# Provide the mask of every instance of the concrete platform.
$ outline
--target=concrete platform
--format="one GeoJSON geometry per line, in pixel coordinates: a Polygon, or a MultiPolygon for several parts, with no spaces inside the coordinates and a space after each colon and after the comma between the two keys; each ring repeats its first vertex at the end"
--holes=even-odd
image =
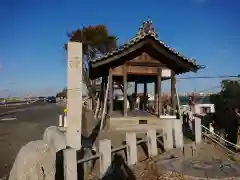
{"type": "Polygon", "coordinates": [[[177,159],[164,160],[158,163],[159,167],[162,171],[164,169],[167,171],[178,172],[188,176],[196,177],[201,178],[199,177],[207,178],[205,177],[212,178],[225,178],[236,177],[240,177],[240,165],[238,165],[232,162],[233,161],[211,159],[209,160],[197,160],[193,158],[194,159],[184,160],[179,159],[175,158],[177,159]]]}
{"type": "Polygon", "coordinates": [[[162,120],[167,120],[176,119],[176,117],[174,116],[161,116],[160,118],[156,115],[149,113],[151,112],[135,110],[133,111],[129,111],[127,115],[128,116],[123,116],[121,112],[119,111],[115,111],[111,114],[113,115],[106,121],[109,121],[109,128],[112,129],[120,130],[125,129],[138,130],[157,129],[161,129],[165,126],[164,125],[162,120]]]}
{"type": "Polygon", "coordinates": [[[222,179],[229,178],[240,179],[240,164],[236,163],[236,162],[231,160],[228,156],[224,150],[212,144],[202,144],[198,151],[196,156],[193,156],[189,153],[182,157],[157,160],[156,164],[159,175],[168,172],[175,172],[183,174],[185,176],[191,177],[194,179],[222,179]]]}

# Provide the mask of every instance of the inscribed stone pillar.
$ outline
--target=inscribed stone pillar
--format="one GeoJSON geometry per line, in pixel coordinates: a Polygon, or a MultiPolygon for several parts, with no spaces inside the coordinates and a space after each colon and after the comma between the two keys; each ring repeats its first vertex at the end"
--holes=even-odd
{"type": "Polygon", "coordinates": [[[69,42],[68,45],[68,58],[67,79],[67,90],[68,88],[67,95],[68,99],[67,100],[67,107],[68,111],[67,114],[67,118],[68,126],[66,135],[67,139],[67,145],[78,150],[81,148],[81,139],[82,117],[82,43],[74,42],[69,42]]]}
{"type": "Polygon", "coordinates": [[[64,154],[63,159],[64,157],[63,163],[64,161],[64,179],[69,180],[76,180],[78,179],[77,170],[77,154],[76,149],[70,148],[69,149],[65,149],[63,152],[64,154]]]}

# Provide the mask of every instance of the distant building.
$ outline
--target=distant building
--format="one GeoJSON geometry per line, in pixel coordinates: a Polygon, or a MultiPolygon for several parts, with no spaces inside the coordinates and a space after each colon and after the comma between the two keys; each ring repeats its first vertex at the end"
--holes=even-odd
{"type": "MultiPolygon", "coordinates": [[[[191,109],[194,113],[198,114],[202,114],[213,113],[215,112],[215,106],[210,101],[210,97],[208,96],[198,96],[195,103],[192,106],[191,104],[191,109]]],[[[185,111],[190,110],[189,101],[189,97],[187,96],[180,96],[179,99],[182,111],[185,111]]]]}
{"type": "Polygon", "coordinates": [[[194,105],[194,109],[193,111],[197,114],[202,114],[213,113],[215,112],[215,108],[214,104],[196,104],[194,105]]]}

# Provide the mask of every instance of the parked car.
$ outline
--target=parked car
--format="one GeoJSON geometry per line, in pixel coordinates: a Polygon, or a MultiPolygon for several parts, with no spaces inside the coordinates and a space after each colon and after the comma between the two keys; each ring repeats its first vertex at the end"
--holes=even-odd
{"type": "Polygon", "coordinates": [[[52,96],[51,97],[47,97],[47,102],[50,103],[56,103],[56,97],[52,96]]]}
{"type": "Polygon", "coordinates": [[[44,97],[38,97],[38,101],[41,102],[45,102],[46,100],[46,98],[44,97]]]}

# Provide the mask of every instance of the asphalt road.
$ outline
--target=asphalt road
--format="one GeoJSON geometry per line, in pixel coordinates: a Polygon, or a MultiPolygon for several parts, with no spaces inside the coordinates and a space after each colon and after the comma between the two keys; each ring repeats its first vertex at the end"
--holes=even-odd
{"type": "Polygon", "coordinates": [[[13,111],[20,110],[31,107],[40,105],[45,104],[47,103],[41,102],[35,102],[30,104],[24,103],[9,104],[6,106],[1,104],[0,107],[0,116],[2,116],[9,112],[13,111]]]}
{"type": "Polygon", "coordinates": [[[5,107],[4,105],[0,105],[0,116],[2,116],[11,111],[15,111],[15,110],[27,108],[28,107],[33,105],[24,104],[20,104],[22,105],[12,105],[5,107]]]}
{"type": "Polygon", "coordinates": [[[58,114],[63,112],[63,107],[53,104],[42,104],[40,105],[35,105],[27,108],[26,110],[9,115],[5,116],[0,116],[0,178],[10,171],[13,163],[18,152],[22,146],[30,141],[42,139],[43,131],[49,126],[58,124],[58,114]]]}

